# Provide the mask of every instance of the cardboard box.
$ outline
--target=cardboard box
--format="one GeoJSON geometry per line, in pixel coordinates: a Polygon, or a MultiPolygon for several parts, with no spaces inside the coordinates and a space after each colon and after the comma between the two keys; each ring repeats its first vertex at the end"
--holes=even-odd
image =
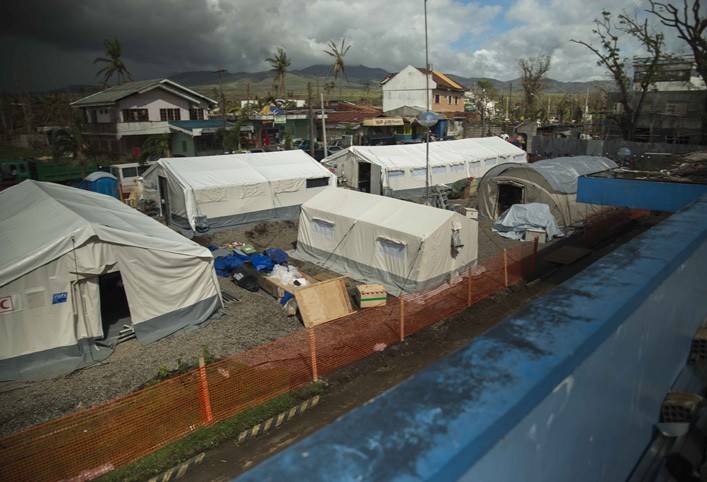
{"type": "MultiPolygon", "coordinates": [[[[257,278],[260,286],[267,293],[279,300],[284,296],[285,292],[293,293],[303,287],[289,286],[284,285],[274,278],[269,277],[259,273],[257,278]]],[[[309,283],[309,285],[317,284],[319,281],[306,274],[302,273],[302,275],[309,283]]]]}
{"type": "Polygon", "coordinates": [[[537,239],[539,244],[542,244],[546,242],[547,235],[545,230],[543,229],[530,228],[525,231],[524,236],[524,241],[533,241],[537,239]]]}
{"type": "Polygon", "coordinates": [[[357,286],[357,291],[356,295],[360,308],[366,308],[386,305],[387,301],[387,294],[383,286],[379,284],[366,284],[357,286]]]}

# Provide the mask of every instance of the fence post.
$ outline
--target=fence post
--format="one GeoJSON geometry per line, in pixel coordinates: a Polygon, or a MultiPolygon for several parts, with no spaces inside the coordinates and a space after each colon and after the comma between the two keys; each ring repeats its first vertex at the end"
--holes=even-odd
{"type": "Polygon", "coordinates": [[[400,324],[400,342],[404,342],[405,332],[405,327],[404,304],[404,299],[402,293],[399,298],[400,310],[399,318],[400,324]]]}
{"type": "Polygon", "coordinates": [[[537,237],[534,238],[533,249],[532,261],[531,270],[531,275],[534,277],[537,269],[537,259],[538,247],[539,243],[537,237]]]}
{"type": "Polygon", "coordinates": [[[504,249],[503,252],[504,272],[504,281],[506,289],[509,285],[508,280],[508,266],[507,253],[507,249],[504,249]]]}
{"type": "Polygon", "coordinates": [[[472,283],[471,279],[472,277],[471,272],[472,272],[471,268],[469,268],[467,276],[468,276],[467,291],[467,306],[471,306],[472,302],[472,283]]]}
{"type": "Polygon", "coordinates": [[[198,369],[200,398],[202,406],[202,411],[206,424],[209,425],[213,422],[213,417],[211,404],[206,370],[204,357],[200,355],[199,360],[199,371],[198,369]]]}
{"type": "Polygon", "coordinates": [[[308,332],[310,352],[312,371],[312,378],[313,382],[318,382],[318,368],[317,364],[316,343],[314,328],[307,328],[308,332]]]}

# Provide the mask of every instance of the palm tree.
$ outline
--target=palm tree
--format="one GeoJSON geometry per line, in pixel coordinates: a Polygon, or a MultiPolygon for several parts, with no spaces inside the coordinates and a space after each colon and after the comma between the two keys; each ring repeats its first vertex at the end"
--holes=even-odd
{"type": "MultiPolygon", "coordinates": [[[[350,45],[346,45],[346,39],[342,37],[340,47],[332,40],[328,43],[329,49],[323,52],[334,58],[331,68],[335,83],[341,74],[345,79],[346,77],[344,57],[350,48],[350,45]]],[[[341,98],[341,85],[339,83],[340,96],[341,98]]]]}
{"type": "Polygon", "coordinates": [[[282,48],[278,48],[276,53],[271,57],[266,58],[267,61],[275,71],[275,76],[273,84],[274,89],[279,84],[279,92],[281,96],[285,96],[285,78],[288,68],[291,64],[291,61],[287,55],[286,51],[282,48]]]}
{"type": "Polygon", "coordinates": [[[98,57],[92,62],[95,64],[102,64],[105,66],[99,70],[96,75],[104,77],[103,81],[104,85],[108,85],[108,83],[113,76],[117,76],[118,84],[122,83],[125,79],[132,80],[131,75],[124,63],[122,57],[122,48],[118,40],[114,39],[104,39],[105,57],[98,57]]]}

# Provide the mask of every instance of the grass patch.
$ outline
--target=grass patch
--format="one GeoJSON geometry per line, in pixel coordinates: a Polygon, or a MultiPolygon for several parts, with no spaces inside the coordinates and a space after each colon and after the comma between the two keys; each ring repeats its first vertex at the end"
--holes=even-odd
{"type": "Polygon", "coordinates": [[[160,474],[170,468],[185,461],[201,452],[215,447],[228,440],[235,439],[240,432],[251,427],[287,410],[299,403],[323,392],[323,384],[314,383],[274,398],[260,405],[228,419],[208,427],[203,428],[153,453],[134,462],[119,468],[97,479],[101,482],[123,481],[132,482],[140,482],[160,474]]]}

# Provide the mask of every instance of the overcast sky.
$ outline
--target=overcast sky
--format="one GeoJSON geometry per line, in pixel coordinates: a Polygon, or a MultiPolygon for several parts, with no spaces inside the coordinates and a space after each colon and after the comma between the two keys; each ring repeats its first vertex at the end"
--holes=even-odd
{"type": "MultiPolygon", "coordinates": [[[[123,45],[124,59],[134,78],[152,78],[190,70],[258,71],[268,69],[264,59],[278,46],[285,47],[295,69],[330,60],[322,51],[330,39],[347,38],[352,46],[346,60],[349,65],[361,64],[393,71],[409,64],[424,65],[423,0],[19,0],[1,2],[0,11],[0,89],[14,89],[18,85],[31,90],[96,83],[94,58],[102,54],[103,38],[116,36],[123,45]]],[[[583,47],[570,43],[569,38],[590,39],[593,20],[603,9],[631,13],[643,11],[645,1],[638,0],[428,0],[431,63],[439,70],[466,76],[489,77],[505,80],[518,77],[516,58],[548,53],[552,55],[551,78],[580,81],[605,78],[592,55],[583,47]]],[[[687,51],[671,32],[669,42],[675,50],[687,51]]],[[[625,53],[632,55],[635,47],[629,46],[625,53]]]]}

